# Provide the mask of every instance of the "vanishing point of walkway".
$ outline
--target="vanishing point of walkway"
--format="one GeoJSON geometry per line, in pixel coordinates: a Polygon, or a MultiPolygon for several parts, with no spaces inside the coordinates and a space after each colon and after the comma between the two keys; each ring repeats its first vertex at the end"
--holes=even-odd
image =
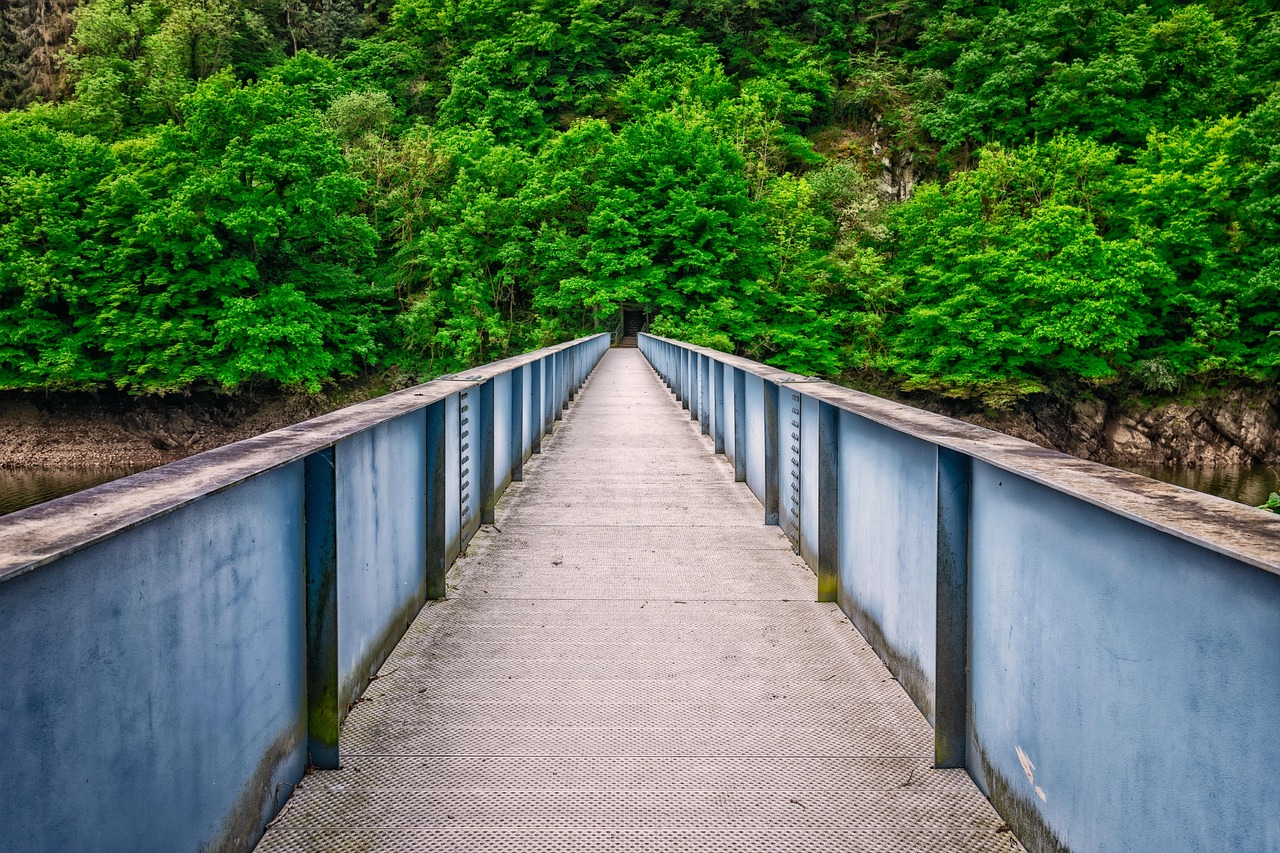
{"type": "Polygon", "coordinates": [[[764,526],[762,508],[677,404],[637,350],[610,350],[563,421],[499,503],[495,527],[482,529],[450,575],[449,599],[426,607],[350,715],[342,731],[342,770],[309,774],[257,850],[262,851],[477,851],[691,853],[695,851],[1007,851],[1020,849],[963,770],[932,770],[932,732],[897,683],[835,605],[815,603],[816,581],[777,528],[764,526]]]}

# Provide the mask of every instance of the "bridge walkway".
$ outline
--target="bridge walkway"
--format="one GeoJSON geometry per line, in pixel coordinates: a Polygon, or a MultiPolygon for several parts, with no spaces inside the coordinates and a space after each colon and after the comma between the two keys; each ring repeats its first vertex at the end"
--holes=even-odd
{"type": "Polygon", "coordinates": [[[761,506],[675,401],[636,349],[609,351],[558,428],[499,504],[495,526],[482,529],[451,573],[449,598],[425,608],[348,718],[342,736],[343,768],[309,774],[257,849],[263,853],[291,851],[679,851],[1004,851],[1020,849],[964,771],[932,769],[933,733],[898,684],[835,605],[815,602],[815,578],[776,527],[763,526],[761,506]]]}

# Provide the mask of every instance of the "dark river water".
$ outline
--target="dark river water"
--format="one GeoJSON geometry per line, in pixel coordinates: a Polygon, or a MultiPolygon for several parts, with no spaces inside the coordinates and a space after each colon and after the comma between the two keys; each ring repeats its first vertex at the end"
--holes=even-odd
{"type": "MultiPolygon", "coordinates": [[[[1280,492],[1280,470],[1261,466],[1246,466],[1215,468],[1176,468],[1157,466],[1131,466],[1129,470],[1150,477],[1216,495],[1242,503],[1255,506],[1266,501],[1272,491],[1280,492]]],[[[144,469],[140,467],[115,468],[0,470],[0,515],[110,481],[144,469]]]]}
{"type": "Polygon", "coordinates": [[[1254,506],[1264,503],[1272,492],[1280,492],[1280,468],[1261,466],[1236,466],[1216,468],[1183,468],[1150,465],[1152,466],[1126,466],[1128,470],[1149,477],[1222,497],[1242,503],[1254,506]]]}
{"type": "Polygon", "coordinates": [[[146,469],[142,467],[105,467],[82,469],[28,469],[16,470],[0,469],[0,515],[92,487],[146,469]]]}

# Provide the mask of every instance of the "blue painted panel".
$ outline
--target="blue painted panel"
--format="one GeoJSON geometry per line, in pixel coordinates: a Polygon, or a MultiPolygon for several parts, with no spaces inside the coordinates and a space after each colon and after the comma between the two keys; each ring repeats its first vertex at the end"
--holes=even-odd
{"type": "Polygon", "coordinates": [[[513,460],[511,458],[511,373],[505,373],[494,378],[493,473],[493,494],[495,499],[502,494],[509,482],[513,460]]]}
{"type": "Polygon", "coordinates": [[[936,657],[936,446],[846,412],[840,412],[840,603],[932,724],[934,669],[936,657]]]}
{"type": "Polygon", "coordinates": [[[973,474],[970,588],[972,644],[969,759],[971,771],[1000,808],[1029,807],[1060,841],[1076,851],[1147,853],[1200,850],[1280,851],[1280,658],[1280,579],[976,461],[973,474]]]}
{"type": "Polygon", "coordinates": [[[445,399],[445,467],[446,499],[445,503],[446,561],[450,566],[458,556],[461,548],[460,521],[460,504],[461,486],[460,482],[459,394],[452,394],[445,399]]]}
{"type": "Polygon", "coordinates": [[[300,461],[249,480],[0,586],[0,685],[0,757],[5,787],[0,849],[10,851],[128,850],[149,851],[246,850],[301,776],[305,762],[302,531],[303,465],[300,461]]]}
{"type": "Polygon", "coordinates": [[[734,460],[737,450],[735,443],[735,434],[736,430],[734,415],[735,408],[734,401],[734,368],[726,365],[724,369],[725,383],[725,402],[724,407],[725,421],[724,440],[726,457],[730,460],[734,460]]]}
{"type": "Polygon", "coordinates": [[[801,508],[801,556],[812,569],[817,572],[818,562],[818,425],[819,403],[811,397],[802,396],[801,429],[801,479],[802,483],[801,508]]]}
{"type": "Polygon", "coordinates": [[[419,409],[341,441],[335,448],[336,475],[338,570],[338,643],[340,696],[345,703],[355,700],[425,600],[425,415],[419,409]]]}
{"type": "Polygon", "coordinates": [[[760,377],[749,374],[745,377],[746,422],[745,439],[747,447],[746,459],[747,465],[747,484],[763,505],[764,497],[765,475],[763,389],[763,382],[760,377]]]}

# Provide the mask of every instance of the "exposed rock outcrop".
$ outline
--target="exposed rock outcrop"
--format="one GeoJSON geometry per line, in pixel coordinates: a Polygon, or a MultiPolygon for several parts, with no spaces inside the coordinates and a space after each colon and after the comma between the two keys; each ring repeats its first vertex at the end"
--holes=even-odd
{"type": "Polygon", "coordinates": [[[1280,464],[1280,401],[1275,392],[1256,389],[1236,389],[1206,396],[1194,402],[1167,402],[1146,406],[1131,401],[1122,405],[1099,397],[1069,402],[1034,399],[1011,412],[995,415],[955,412],[958,417],[1081,457],[1113,465],[1163,465],[1193,467],[1213,467],[1256,464],[1280,464]]]}

